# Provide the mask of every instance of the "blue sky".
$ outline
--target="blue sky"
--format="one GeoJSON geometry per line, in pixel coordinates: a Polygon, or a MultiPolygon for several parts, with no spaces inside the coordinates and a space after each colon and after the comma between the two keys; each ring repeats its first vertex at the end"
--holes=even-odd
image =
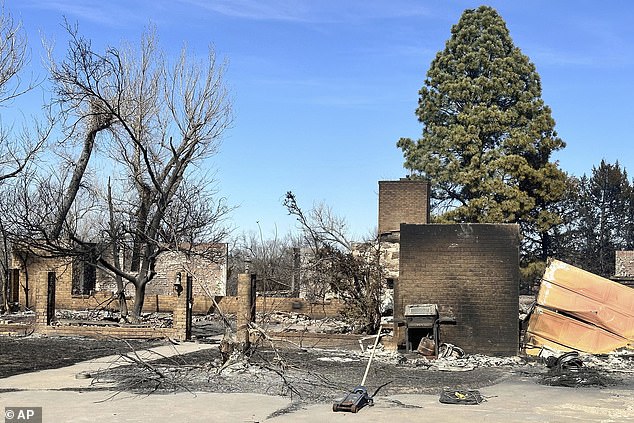
{"type": "MultiPolygon", "coordinates": [[[[414,114],[424,77],[433,57],[444,45],[464,9],[477,7],[483,3],[471,1],[285,0],[108,0],[5,0],[5,7],[22,22],[29,38],[34,75],[46,76],[40,65],[42,36],[55,42],[61,55],[66,39],[61,27],[63,17],[79,24],[80,33],[92,39],[95,46],[118,45],[123,41],[137,42],[148,23],[155,24],[161,46],[174,55],[185,42],[192,52],[203,55],[210,43],[229,64],[226,81],[232,92],[235,115],[234,125],[226,134],[220,153],[208,164],[215,168],[221,194],[238,207],[231,216],[237,232],[262,229],[265,237],[276,231],[284,235],[295,224],[281,205],[285,192],[291,189],[306,208],[322,200],[347,219],[353,236],[363,237],[376,228],[378,180],[405,177],[402,155],[395,145],[400,137],[419,138],[422,128],[414,114]]],[[[618,160],[634,176],[634,161],[631,144],[634,85],[634,3],[623,1],[495,1],[484,3],[496,8],[506,22],[515,43],[535,64],[542,80],[544,101],[552,108],[558,133],[568,145],[554,156],[564,170],[577,176],[588,172],[603,159],[612,162],[618,160]]]]}

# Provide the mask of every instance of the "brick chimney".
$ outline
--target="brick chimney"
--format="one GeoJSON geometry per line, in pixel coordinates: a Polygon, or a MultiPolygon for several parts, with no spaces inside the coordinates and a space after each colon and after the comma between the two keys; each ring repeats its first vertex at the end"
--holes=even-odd
{"type": "Polygon", "coordinates": [[[414,224],[427,224],[430,220],[430,201],[429,197],[430,187],[429,181],[425,180],[413,180],[405,178],[395,181],[379,181],[379,193],[378,232],[381,237],[388,237],[392,234],[399,231],[401,223],[414,224]]]}

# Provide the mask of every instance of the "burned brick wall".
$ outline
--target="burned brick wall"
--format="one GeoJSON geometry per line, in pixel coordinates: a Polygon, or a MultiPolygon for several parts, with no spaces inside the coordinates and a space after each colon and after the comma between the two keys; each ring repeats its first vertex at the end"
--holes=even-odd
{"type": "Polygon", "coordinates": [[[424,224],[429,222],[429,194],[430,186],[429,181],[402,179],[397,181],[379,181],[379,205],[378,232],[380,235],[398,231],[401,223],[416,224],[424,224]]]}
{"type": "MultiPolygon", "coordinates": [[[[155,265],[156,274],[146,287],[146,296],[159,295],[173,295],[175,281],[177,273],[181,273],[183,278],[188,274],[193,277],[193,296],[222,296],[226,295],[228,244],[224,243],[216,244],[202,244],[193,248],[192,252],[188,254],[184,251],[165,251],[158,255],[155,265]]],[[[98,270],[96,280],[96,291],[106,291],[117,292],[116,281],[111,273],[98,270]]],[[[129,283],[126,287],[126,295],[134,296],[135,291],[133,285],[129,283]]]]}
{"type": "Polygon", "coordinates": [[[402,321],[405,306],[409,304],[438,304],[441,316],[452,315],[458,323],[454,326],[442,325],[441,330],[441,341],[454,344],[462,348],[468,353],[479,353],[497,355],[516,355],[518,351],[518,336],[519,227],[515,225],[484,224],[418,225],[402,224],[400,228],[400,278],[395,286],[394,309],[396,322],[402,321]]]}
{"type": "Polygon", "coordinates": [[[634,251],[615,251],[615,277],[634,278],[634,251]]]}
{"type": "Polygon", "coordinates": [[[47,258],[41,257],[31,254],[22,253],[12,255],[12,268],[17,269],[17,276],[19,293],[18,296],[18,301],[22,308],[36,309],[46,304],[46,298],[48,278],[49,273],[55,273],[55,294],[56,302],[63,304],[71,297],[72,283],[72,260],[64,258],[47,258]]]}
{"type": "MultiPolygon", "coordinates": [[[[24,253],[12,255],[12,268],[18,270],[13,278],[17,280],[19,292],[18,301],[21,307],[37,308],[41,306],[49,272],[55,273],[56,282],[55,289],[55,308],[79,310],[104,306],[115,306],[109,300],[117,290],[116,281],[111,273],[98,269],[95,273],[94,288],[86,292],[75,292],[74,275],[78,265],[85,269],[82,263],[69,258],[48,258],[24,253]],[[28,301],[25,294],[28,290],[28,301]]],[[[177,273],[182,273],[181,278],[192,277],[194,302],[198,303],[196,308],[197,312],[206,312],[212,305],[214,297],[226,295],[228,245],[224,243],[204,245],[206,256],[181,252],[164,252],[158,256],[155,268],[156,276],[147,284],[144,311],[172,311],[175,303],[169,297],[176,297],[174,286],[177,273]]],[[[129,282],[126,286],[126,296],[132,300],[135,294],[134,286],[129,282]]]]}
{"type": "Polygon", "coordinates": [[[175,251],[170,251],[162,253],[158,256],[155,269],[157,274],[147,286],[146,295],[169,295],[173,293],[176,274],[180,272],[184,278],[189,273],[193,278],[192,292],[194,296],[213,297],[226,295],[226,289],[228,248],[228,244],[217,244],[214,248],[218,254],[212,254],[212,259],[193,254],[188,255],[183,252],[175,251]]]}
{"type": "Polygon", "coordinates": [[[634,288],[634,251],[630,250],[621,251],[615,251],[615,274],[612,279],[624,285],[634,288]]]}

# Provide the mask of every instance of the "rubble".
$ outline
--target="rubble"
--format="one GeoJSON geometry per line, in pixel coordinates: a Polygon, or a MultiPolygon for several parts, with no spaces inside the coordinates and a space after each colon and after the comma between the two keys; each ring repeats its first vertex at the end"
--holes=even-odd
{"type": "MultiPolygon", "coordinates": [[[[117,326],[122,322],[120,313],[114,311],[99,309],[75,310],[57,309],[55,312],[56,319],[52,325],[107,325],[117,326]]],[[[140,325],[146,325],[158,328],[165,328],[172,327],[172,313],[164,313],[155,312],[151,313],[144,313],[141,317],[140,325]]]]}
{"type": "Polygon", "coordinates": [[[584,362],[577,351],[572,351],[558,356],[554,354],[548,355],[544,358],[544,363],[548,368],[548,372],[540,377],[540,383],[552,386],[575,387],[599,386],[602,387],[616,383],[613,379],[595,368],[585,366],[584,362]]]}
{"type": "Polygon", "coordinates": [[[257,321],[262,322],[262,326],[275,332],[305,332],[331,334],[343,334],[353,332],[354,328],[348,323],[340,319],[330,317],[321,319],[313,319],[304,314],[291,312],[278,312],[261,313],[257,313],[257,321]]]}
{"type": "Polygon", "coordinates": [[[495,357],[477,354],[472,355],[465,355],[461,357],[451,356],[434,359],[430,359],[422,357],[411,360],[407,360],[406,365],[412,365],[416,367],[424,367],[430,370],[451,371],[464,371],[473,370],[477,368],[514,367],[526,365],[526,361],[520,357],[495,357]]]}
{"type": "Polygon", "coordinates": [[[28,323],[32,322],[35,318],[35,313],[30,310],[19,312],[14,312],[3,314],[0,318],[0,324],[28,323]]]}
{"type": "Polygon", "coordinates": [[[519,321],[525,321],[533,309],[535,305],[535,295],[520,295],[519,300],[519,321]]]}

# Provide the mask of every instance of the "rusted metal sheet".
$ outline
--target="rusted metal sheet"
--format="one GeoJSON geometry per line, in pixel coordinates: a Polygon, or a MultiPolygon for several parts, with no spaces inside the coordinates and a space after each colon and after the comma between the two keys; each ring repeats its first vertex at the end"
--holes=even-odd
{"type": "Polygon", "coordinates": [[[542,348],[550,350],[558,351],[563,353],[573,351],[573,349],[555,342],[551,341],[540,336],[532,333],[527,333],[525,339],[525,354],[533,356],[539,356],[542,348]]]}
{"type": "MultiPolygon", "coordinates": [[[[596,325],[622,337],[634,340],[634,316],[617,309],[611,304],[606,304],[594,299],[585,296],[578,292],[544,280],[541,284],[537,300],[537,304],[552,309],[565,312],[583,321],[596,325]]],[[[630,289],[634,294],[634,290],[630,289]]]]}
{"type": "Polygon", "coordinates": [[[575,292],[585,297],[589,298],[607,306],[614,310],[629,316],[634,316],[634,289],[591,273],[557,260],[551,260],[548,265],[543,276],[543,280],[550,282],[575,292]]]}
{"type": "Polygon", "coordinates": [[[544,347],[561,351],[576,350],[598,354],[611,352],[623,348],[634,348],[634,289],[609,280],[557,260],[551,260],[545,270],[537,300],[537,306],[530,318],[525,340],[527,354],[537,354],[540,347],[544,347]]]}
{"type": "Polygon", "coordinates": [[[630,342],[625,338],[598,327],[571,317],[537,306],[531,316],[527,330],[527,339],[530,340],[530,336],[542,338],[553,343],[562,345],[568,348],[585,352],[596,354],[608,353],[623,348],[631,348],[630,342]]]}

